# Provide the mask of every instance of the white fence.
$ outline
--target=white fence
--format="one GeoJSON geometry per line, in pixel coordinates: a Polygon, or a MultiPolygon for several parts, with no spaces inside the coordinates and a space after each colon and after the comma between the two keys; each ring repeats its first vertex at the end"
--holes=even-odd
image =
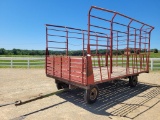
{"type": "MultiPolygon", "coordinates": [[[[33,58],[28,57],[30,58],[22,57],[0,57],[0,67],[11,67],[9,68],[18,67],[28,67],[26,68],[35,67],[44,67],[45,63],[45,58],[35,58],[31,57],[33,58]]],[[[150,69],[153,70],[159,69],[160,71],[160,58],[150,58],[150,69]]]]}
{"type": "Polygon", "coordinates": [[[160,58],[150,58],[150,68],[151,70],[160,69],[160,58]]]}
{"type": "Polygon", "coordinates": [[[18,67],[28,67],[26,68],[34,67],[44,67],[45,63],[45,58],[35,58],[31,57],[33,58],[27,57],[29,58],[25,57],[0,57],[0,67],[11,67],[9,68],[18,67]]]}

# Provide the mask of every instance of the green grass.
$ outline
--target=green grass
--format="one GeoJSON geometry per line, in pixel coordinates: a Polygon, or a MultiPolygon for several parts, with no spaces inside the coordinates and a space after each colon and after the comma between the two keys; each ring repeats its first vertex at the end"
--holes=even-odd
{"type": "Polygon", "coordinates": [[[151,52],[150,54],[150,58],[160,58],[160,52],[156,53],[151,52]]]}

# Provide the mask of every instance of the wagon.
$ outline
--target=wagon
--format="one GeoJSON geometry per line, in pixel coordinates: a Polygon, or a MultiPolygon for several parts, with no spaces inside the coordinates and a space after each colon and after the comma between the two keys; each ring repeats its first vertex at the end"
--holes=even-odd
{"type": "Polygon", "coordinates": [[[56,84],[58,89],[72,88],[77,87],[85,89],[84,98],[88,104],[94,103],[97,99],[99,92],[98,88],[98,84],[119,79],[125,78],[129,79],[129,85],[132,87],[136,87],[138,80],[137,76],[141,73],[148,73],[149,71],[150,42],[151,32],[154,28],[154,27],[122,14],[117,12],[93,6],[89,9],[88,18],[88,30],[86,30],[70,27],[56,25],[46,24],[46,65],[45,67],[47,76],[55,79],[56,84]]]}

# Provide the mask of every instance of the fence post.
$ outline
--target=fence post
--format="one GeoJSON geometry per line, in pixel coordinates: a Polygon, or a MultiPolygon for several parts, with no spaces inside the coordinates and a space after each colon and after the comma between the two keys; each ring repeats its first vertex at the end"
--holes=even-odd
{"type": "Polygon", "coordinates": [[[153,69],[153,59],[151,57],[151,72],[153,69]]]}
{"type": "Polygon", "coordinates": [[[30,61],[28,57],[28,68],[30,68],[30,61]]]}
{"type": "Polygon", "coordinates": [[[11,57],[11,68],[13,68],[13,59],[11,57]]]}

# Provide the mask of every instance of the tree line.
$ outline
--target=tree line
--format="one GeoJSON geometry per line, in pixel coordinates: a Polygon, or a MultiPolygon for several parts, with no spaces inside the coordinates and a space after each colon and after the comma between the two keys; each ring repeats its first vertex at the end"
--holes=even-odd
{"type": "MultiPolygon", "coordinates": [[[[7,50],[3,48],[0,48],[0,55],[45,55],[46,51],[44,50],[31,50],[15,49],[15,48],[11,50],[7,50]]],[[[72,51],[68,51],[68,55],[75,56],[82,56],[83,54],[83,51],[81,50],[76,50],[72,51]]],[[[66,51],[53,51],[49,50],[49,54],[56,55],[65,55],[66,53],[66,51]]],[[[104,49],[103,49],[96,51],[97,50],[92,50],[91,53],[94,54],[97,52],[100,54],[105,54],[110,52],[108,49],[108,51],[104,49]]],[[[124,54],[125,50],[123,49],[119,49],[121,50],[116,51],[118,50],[113,50],[113,54],[116,55],[120,55],[124,54]]],[[[158,49],[151,49],[151,52],[158,53],[158,49]]],[[[130,52],[133,53],[134,53],[134,49],[130,49],[130,52]]],[[[144,50],[141,50],[141,52],[144,52],[144,50]]],[[[87,53],[85,52],[84,52],[85,55],[87,53]]]]}

